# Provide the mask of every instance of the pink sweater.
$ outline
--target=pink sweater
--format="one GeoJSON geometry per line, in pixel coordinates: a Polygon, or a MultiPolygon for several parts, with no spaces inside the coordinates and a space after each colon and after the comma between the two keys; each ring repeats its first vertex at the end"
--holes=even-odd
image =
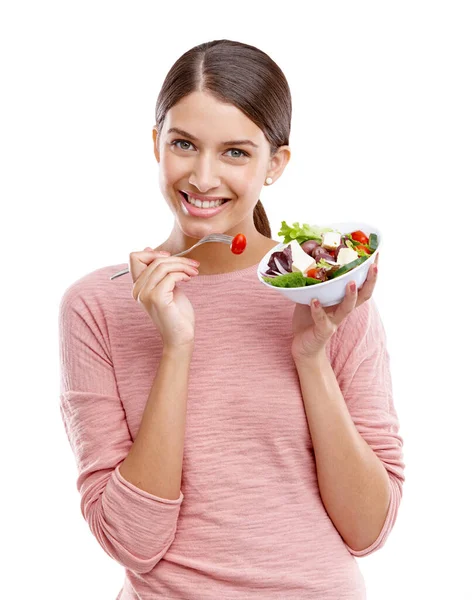
{"type": "Polygon", "coordinates": [[[403,443],[393,402],[388,355],[382,323],[372,299],[357,309],[346,319],[332,338],[327,352],[354,423],[389,472],[391,498],[387,518],[377,541],[359,553],[346,545],[327,514],[320,497],[314,455],[298,379],[290,349],[292,337],[291,321],[294,305],[275,290],[269,290],[256,279],[256,266],[230,273],[197,277],[180,285],[194,306],[196,317],[196,338],[190,373],[181,494],[179,499],[160,498],[135,487],[121,476],[119,466],[126,457],[137,433],[162,350],[160,335],[147,313],[131,296],[132,284],[130,274],[112,281],[108,278],[126,264],[100,268],[69,285],[61,300],[59,317],[61,381],[60,408],[67,435],[77,462],[81,512],[102,549],[125,568],[125,580],[117,599],[256,600],[359,600],[365,598],[365,583],[354,556],[366,556],[382,547],[396,520],[404,483],[403,443]]]}

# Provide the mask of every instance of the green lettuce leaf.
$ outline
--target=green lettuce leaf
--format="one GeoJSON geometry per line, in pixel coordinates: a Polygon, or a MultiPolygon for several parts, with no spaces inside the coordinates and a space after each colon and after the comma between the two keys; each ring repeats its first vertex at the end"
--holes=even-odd
{"type": "Polygon", "coordinates": [[[302,287],[316,284],[321,282],[320,280],[309,277],[305,277],[301,272],[294,272],[274,277],[263,277],[264,281],[276,287],[292,288],[297,287],[302,287]]]}
{"type": "Polygon", "coordinates": [[[334,265],[333,265],[329,263],[324,259],[323,258],[319,260],[316,267],[328,269],[332,269],[334,265]]]}
{"type": "Polygon", "coordinates": [[[334,231],[332,228],[326,227],[324,228],[310,225],[305,223],[300,226],[300,222],[294,222],[292,226],[289,226],[286,221],[282,221],[281,228],[278,234],[280,237],[284,237],[283,243],[286,244],[290,243],[294,238],[300,244],[308,240],[313,239],[320,243],[322,242],[322,233],[334,231]]]}
{"type": "Polygon", "coordinates": [[[348,238],[346,238],[345,242],[347,247],[348,247],[355,250],[355,246],[352,240],[348,238]]]}
{"type": "Polygon", "coordinates": [[[358,241],[353,239],[351,234],[345,234],[347,238],[351,243],[353,246],[357,246],[360,245],[360,241],[359,243],[358,241]]]}
{"type": "Polygon", "coordinates": [[[358,256],[362,257],[366,257],[368,258],[372,255],[362,250],[364,249],[359,249],[355,248],[356,252],[357,252],[358,256]]]}

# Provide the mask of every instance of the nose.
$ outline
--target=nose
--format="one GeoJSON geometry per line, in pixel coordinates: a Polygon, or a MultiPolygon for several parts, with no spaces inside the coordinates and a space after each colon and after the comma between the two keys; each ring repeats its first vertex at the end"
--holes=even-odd
{"type": "Polygon", "coordinates": [[[220,186],[220,178],[218,170],[218,166],[211,155],[202,153],[201,155],[195,158],[193,170],[191,175],[189,178],[189,183],[194,186],[203,194],[209,190],[220,186]]]}

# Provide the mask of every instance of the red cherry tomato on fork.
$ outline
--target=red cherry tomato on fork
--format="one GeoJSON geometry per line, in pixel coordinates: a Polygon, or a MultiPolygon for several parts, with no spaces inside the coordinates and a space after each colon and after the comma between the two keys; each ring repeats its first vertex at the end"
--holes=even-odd
{"type": "Polygon", "coordinates": [[[234,237],[231,244],[230,249],[234,254],[240,254],[245,250],[247,241],[245,235],[240,233],[235,236],[234,237]]]}

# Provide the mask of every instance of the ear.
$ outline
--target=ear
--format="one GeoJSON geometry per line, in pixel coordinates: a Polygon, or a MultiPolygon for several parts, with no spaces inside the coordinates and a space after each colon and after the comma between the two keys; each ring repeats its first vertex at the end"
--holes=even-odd
{"type": "Polygon", "coordinates": [[[156,159],[158,163],[160,162],[159,143],[159,139],[158,132],[155,126],[152,130],[153,144],[153,148],[156,159]]]}
{"type": "Polygon", "coordinates": [[[291,157],[291,151],[289,146],[280,146],[275,154],[270,158],[268,168],[266,175],[271,177],[274,183],[282,174],[291,157]]]}

